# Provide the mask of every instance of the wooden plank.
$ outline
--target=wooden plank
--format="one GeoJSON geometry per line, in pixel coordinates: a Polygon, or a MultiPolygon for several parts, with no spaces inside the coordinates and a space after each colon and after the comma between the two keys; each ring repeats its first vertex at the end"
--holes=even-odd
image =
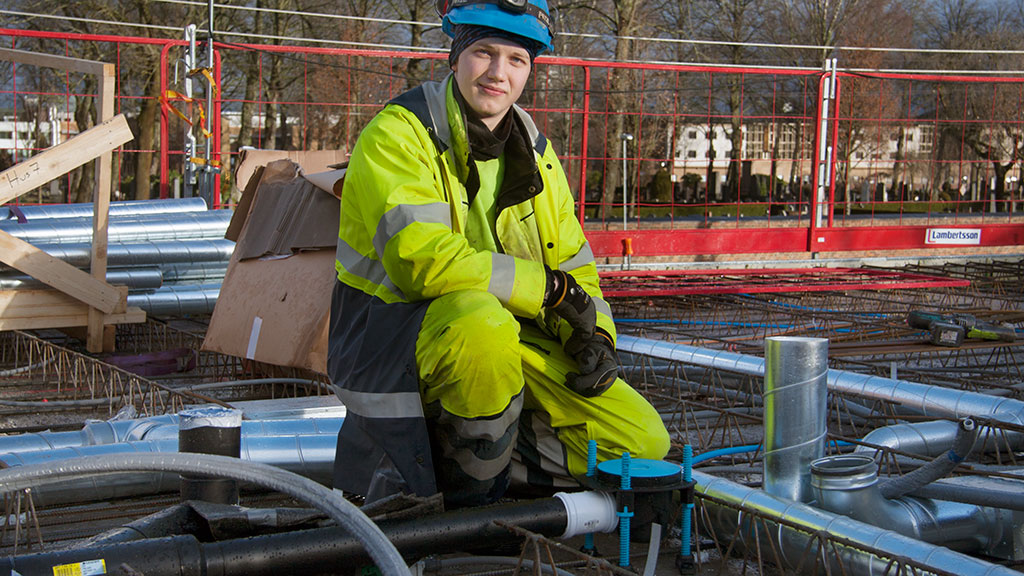
{"type": "MultiPolygon", "coordinates": [[[[7,330],[24,330],[73,327],[78,326],[86,326],[88,321],[88,307],[80,303],[78,311],[63,311],[49,315],[39,315],[28,317],[18,317],[12,318],[0,317],[0,331],[7,330]]],[[[107,314],[103,316],[105,323],[109,325],[136,323],[142,323],[146,321],[146,314],[144,310],[134,307],[129,307],[125,313],[107,314]]]]}
{"type": "MultiPolygon", "coordinates": [[[[105,282],[107,265],[108,235],[108,220],[109,204],[112,192],[112,153],[108,151],[100,155],[96,162],[96,184],[93,196],[94,209],[93,226],[93,236],[91,247],[90,274],[99,281],[105,282]]],[[[104,328],[105,321],[101,311],[95,308],[90,308],[86,342],[86,349],[93,353],[102,353],[105,347],[104,328]]],[[[112,118],[114,112],[115,78],[112,73],[103,75],[99,80],[99,120],[104,122],[112,118]]]]}
{"type": "MultiPolygon", "coordinates": [[[[12,325],[7,321],[17,321],[17,325],[32,325],[35,318],[41,319],[38,326],[49,327],[86,326],[90,307],[70,296],[56,290],[40,289],[36,290],[12,290],[0,291],[0,326],[12,325]],[[60,324],[58,322],[72,322],[60,324]]],[[[139,312],[145,313],[136,307],[120,306],[110,314],[102,315],[106,324],[112,324],[139,321],[139,312]]],[[[117,287],[118,292],[126,297],[128,291],[128,287],[117,287]]]]}
{"type": "Polygon", "coordinates": [[[133,135],[123,113],[76,136],[69,140],[42,152],[0,173],[0,204],[5,203],[74,169],[131,140],[133,135]]]}
{"type": "MultiPolygon", "coordinates": [[[[94,278],[87,273],[40,250],[34,246],[0,230],[0,262],[19,270],[56,289],[106,313],[114,312],[119,304],[123,305],[124,297],[119,289],[94,278]]],[[[0,315],[4,315],[1,308],[0,315]]]]}
{"type": "Polygon", "coordinates": [[[112,64],[63,56],[11,49],[0,48],[0,59],[17,63],[51,68],[88,74],[102,75],[109,69],[113,75],[114,65],[112,64]]]}

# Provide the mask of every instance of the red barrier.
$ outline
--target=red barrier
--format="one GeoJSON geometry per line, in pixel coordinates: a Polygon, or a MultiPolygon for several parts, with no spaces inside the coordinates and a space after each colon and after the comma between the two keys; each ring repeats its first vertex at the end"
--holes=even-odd
{"type": "MultiPolygon", "coordinates": [[[[1022,245],[1022,176],[1015,142],[1024,141],[1024,78],[883,73],[875,74],[694,65],[607,63],[541,56],[521,102],[557,149],[577,200],[576,209],[597,257],[620,258],[629,239],[635,256],[872,251],[1022,245]]],[[[241,137],[251,146],[290,149],[350,149],[362,126],[390,99],[424,78],[441,79],[449,72],[444,53],[217,43],[215,79],[219,93],[210,125],[214,161],[223,160],[223,189],[216,197],[227,202],[240,186],[228,177],[241,137]]],[[[173,75],[184,41],[0,29],[0,45],[75,55],[87,47],[123,67],[132,46],[160,46],[161,95],[174,88],[173,75]]],[[[168,196],[186,161],[180,140],[188,125],[169,108],[177,104],[193,120],[181,101],[161,105],[159,146],[155,150],[122,149],[117,164],[124,187],[134,176],[139,153],[157,153],[161,159],[152,179],[153,195],[168,196]]],[[[73,78],[32,80],[22,71],[0,88],[0,108],[12,108],[21,119],[31,117],[19,103],[29,96],[52,103],[64,99],[62,115],[70,117],[80,93],[73,78]]],[[[119,74],[118,107],[134,121],[146,97],[134,81],[119,74]]],[[[29,152],[15,142],[10,152],[29,152]]]]}

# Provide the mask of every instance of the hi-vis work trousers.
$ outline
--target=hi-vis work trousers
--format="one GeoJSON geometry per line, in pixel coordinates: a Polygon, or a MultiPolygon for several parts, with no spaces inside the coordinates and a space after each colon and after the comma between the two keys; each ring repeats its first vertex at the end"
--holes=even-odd
{"type": "Polygon", "coordinates": [[[509,484],[573,486],[586,474],[588,440],[596,440],[599,461],[617,458],[627,450],[633,458],[663,459],[669,448],[669,436],[657,411],[621,378],[600,397],[584,398],[564,386],[566,373],[578,370],[576,362],[563,351],[560,342],[535,327],[523,325],[488,292],[464,291],[442,296],[431,302],[421,325],[415,352],[420,380],[420,389],[431,431],[436,476],[449,504],[472,505],[493,501],[502,495],[509,484]]]}

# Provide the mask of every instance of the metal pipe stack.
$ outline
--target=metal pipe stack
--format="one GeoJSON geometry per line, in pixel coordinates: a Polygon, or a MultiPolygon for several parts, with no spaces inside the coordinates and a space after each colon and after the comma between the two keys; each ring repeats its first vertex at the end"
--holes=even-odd
{"type": "MultiPolygon", "coordinates": [[[[141,308],[151,315],[187,315],[212,313],[235,243],[223,238],[232,215],[232,210],[208,210],[202,198],[118,202],[111,202],[108,232],[108,283],[129,286],[128,305],[141,308]]],[[[33,244],[49,254],[82,269],[89,269],[92,227],[92,203],[39,206],[5,206],[0,213],[0,230],[33,244]]],[[[37,281],[7,267],[0,267],[0,290],[40,287],[37,281]]]]}

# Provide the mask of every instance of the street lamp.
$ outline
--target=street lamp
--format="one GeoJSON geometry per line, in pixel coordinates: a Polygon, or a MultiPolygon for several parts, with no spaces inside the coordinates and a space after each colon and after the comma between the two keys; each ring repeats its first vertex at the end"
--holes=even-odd
{"type": "Polygon", "coordinates": [[[627,157],[627,143],[633,140],[633,135],[628,133],[623,133],[619,136],[622,142],[622,171],[623,193],[623,231],[627,229],[628,195],[627,157]]]}

